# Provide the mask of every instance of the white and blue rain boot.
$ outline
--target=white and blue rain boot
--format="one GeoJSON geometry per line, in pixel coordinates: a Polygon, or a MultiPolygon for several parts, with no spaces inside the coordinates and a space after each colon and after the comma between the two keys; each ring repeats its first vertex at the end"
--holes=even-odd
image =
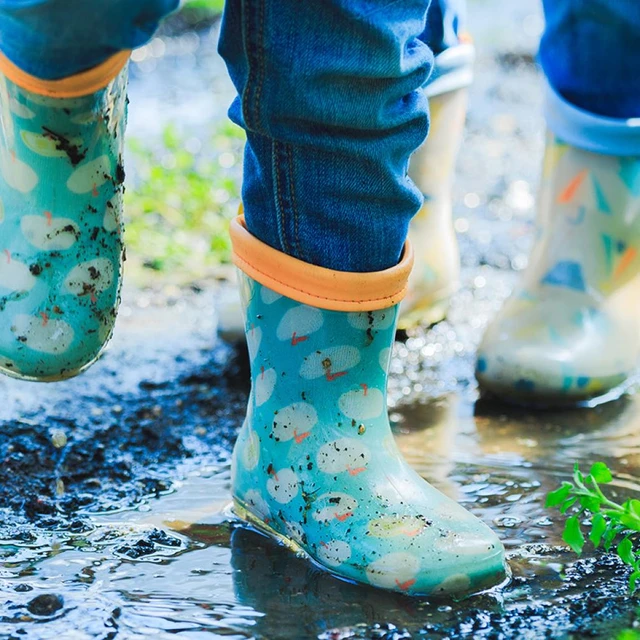
{"type": "Polygon", "coordinates": [[[640,356],[640,156],[623,157],[593,153],[564,143],[550,134],[548,138],[539,204],[538,237],[528,266],[518,286],[487,330],[479,349],[476,374],[481,387],[507,399],[544,404],[575,404],[610,395],[614,397],[617,390],[637,366],[640,356]]]}
{"type": "Polygon", "coordinates": [[[124,251],[122,239],[122,205],[124,173],[122,157],[126,112],[127,52],[121,52],[95,68],[62,80],[46,81],[27,75],[0,54],[0,372],[26,380],[49,381],[73,377],[95,361],[112,334],[118,304],[124,251]]]}
{"type": "Polygon", "coordinates": [[[387,417],[386,381],[399,301],[405,291],[413,253],[408,243],[401,264],[384,272],[367,274],[338,272],[309,265],[266,246],[248,232],[241,217],[232,223],[234,261],[240,269],[240,287],[246,314],[246,334],[251,363],[252,387],[246,419],[234,448],[232,471],[233,496],[238,515],[331,573],[348,580],[415,595],[480,590],[502,581],[505,576],[504,548],[496,535],[476,517],[432,487],[408,466],[397,449],[387,417]]]}
{"type": "Polygon", "coordinates": [[[452,216],[452,191],[456,161],[464,130],[468,96],[467,86],[471,83],[475,53],[473,44],[465,43],[448,49],[436,56],[434,74],[426,88],[429,97],[430,127],[427,139],[411,157],[409,175],[424,196],[424,204],[411,222],[409,236],[415,252],[415,265],[409,280],[409,288],[400,308],[399,329],[405,329],[418,325],[430,325],[440,321],[447,315],[450,297],[458,290],[460,277],[460,255],[452,216]]]}

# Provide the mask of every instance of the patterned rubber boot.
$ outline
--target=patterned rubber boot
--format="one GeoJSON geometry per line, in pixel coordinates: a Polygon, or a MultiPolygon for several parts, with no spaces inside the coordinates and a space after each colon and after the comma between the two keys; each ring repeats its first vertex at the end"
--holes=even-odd
{"type": "Polygon", "coordinates": [[[467,85],[471,83],[473,62],[475,54],[472,44],[463,44],[447,50],[436,57],[434,76],[426,88],[429,98],[431,123],[428,138],[411,158],[409,175],[424,196],[424,203],[417,215],[411,221],[409,237],[415,249],[415,266],[409,281],[409,289],[400,309],[399,328],[406,329],[416,325],[431,325],[446,317],[450,298],[459,287],[460,269],[460,255],[452,215],[452,189],[457,155],[463,136],[468,97],[467,85]]]}
{"type": "Polygon", "coordinates": [[[249,234],[240,218],[231,225],[235,260],[242,272],[240,288],[246,312],[246,328],[252,375],[252,390],[246,419],[233,453],[232,484],[237,515],[337,576],[362,583],[415,595],[479,590],[505,579],[504,550],[497,536],[474,516],[431,486],[409,467],[398,451],[388,421],[386,405],[386,380],[397,315],[397,300],[403,295],[412,257],[409,243],[400,266],[377,274],[352,274],[315,267],[275,251],[249,234]]]}
{"type": "Polygon", "coordinates": [[[488,329],[480,346],[477,364],[477,378],[482,387],[508,399],[545,404],[579,403],[610,394],[614,398],[616,391],[638,364],[640,351],[640,157],[621,157],[595,154],[564,144],[550,135],[548,139],[539,207],[539,235],[527,269],[519,285],[488,329]]]}
{"type": "Polygon", "coordinates": [[[466,112],[467,89],[459,89],[430,99],[431,126],[428,138],[412,157],[410,167],[410,176],[424,194],[424,204],[411,222],[409,236],[416,252],[415,265],[409,281],[408,293],[401,306],[399,328],[404,329],[420,324],[427,326],[440,321],[446,316],[450,298],[459,287],[460,267],[460,255],[452,217],[452,187],[456,158],[463,131],[466,112]]]}
{"type": "Polygon", "coordinates": [[[122,153],[126,114],[127,52],[114,56],[100,66],[64,80],[44,81],[28,76],[0,55],[0,371],[15,377],[39,381],[50,381],[73,377],[96,360],[112,333],[119,299],[123,253],[121,214],[124,176],[122,153]]]}

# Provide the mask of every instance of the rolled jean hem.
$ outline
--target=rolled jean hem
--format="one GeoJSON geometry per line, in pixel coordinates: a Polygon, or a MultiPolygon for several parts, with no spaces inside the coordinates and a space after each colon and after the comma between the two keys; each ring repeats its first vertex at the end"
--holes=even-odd
{"type": "Polygon", "coordinates": [[[467,87],[472,83],[474,74],[473,68],[475,60],[475,49],[473,45],[465,43],[451,47],[438,54],[435,58],[434,69],[425,87],[426,94],[430,98],[459,89],[467,87]]]}
{"type": "Polygon", "coordinates": [[[619,156],[640,156],[640,118],[619,119],[606,117],[588,112],[568,102],[547,82],[545,89],[545,100],[544,113],[548,127],[559,139],[576,147],[599,154],[619,156]]]}

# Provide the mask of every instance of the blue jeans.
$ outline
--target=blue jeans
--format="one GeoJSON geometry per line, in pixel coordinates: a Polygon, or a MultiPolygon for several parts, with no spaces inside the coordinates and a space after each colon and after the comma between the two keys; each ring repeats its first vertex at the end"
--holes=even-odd
{"type": "MultiPolygon", "coordinates": [[[[463,0],[434,0],[428,14],[429,0],[227,0],[220,46],[239,94],[229,113],[247,132],[243,194],[248,229],[267,244],[310,263],[345,271],[377,271],[394,265],[400,256],[410,219],[420,207],[421,195],[406,175],[409,157],[425,138],[428,128],[428,108],[424,88],[433,66],[433,55],[456,46],[463,22],[463,0]]],[[[640,148],[640,126],[627,118],[640,117],[640,4],[637,0],[545,0],[547,28],[541,44],[540,60],[550,85],[549,124],[556,134],[574,143],[612,154],[640,148]]],[[[175,8],[178,0],[101,0],[100,9],[86,0],[0,0],[0,50],[25,71],[46,78],[64,77],[98,63],[116,51],[140,45],[151,37],[160,18],[175,8]]]]}

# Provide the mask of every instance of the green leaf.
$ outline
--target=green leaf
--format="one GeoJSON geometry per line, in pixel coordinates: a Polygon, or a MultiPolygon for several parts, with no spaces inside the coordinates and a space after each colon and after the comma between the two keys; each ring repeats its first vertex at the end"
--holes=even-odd
{"type": "Polygon", "coordinates": [[[585,509],[594,514],[599,512],[601,504],[601,500],[596,496],[581,496],[579,499],[581,506],[585,509]]]}
{"type": "Polygon", "coordinates": [[[603,538],[604,544],[604,548],[607,552],[610,550],[612,543],[618,532],[618,529],[614,525],[610,524],[605,532],[603,538]]]}
{"type": "Polygon", "coordinates": [[[610,470],[606,464],[602,462],[597,462],[592,465],[590,470],[590,474],[595,481],[599,483],[608,483],[612,481],[612,474],[610,470]]]}
{"type": "Polygon", "coordinates": [[[577,485],[582,485],[584,482],[584,477],[579,468],[579,464],[576,462],[574,466],[574,470],[573,474],[574,482],[577,485]]]}
{"type": "Polygon", "coordinates": [[[607,523],[605,517],[598,513],[592,519],[591,531],[589,537],[589,538],[595,548],[598,548],[600,545],[602,537],[607,527],[607,523]]]}
{"type": "Polygon", "coordinates": [[[635,592],[638,586],[638,582],[640,579],[640,570],[636,570],[630,575],[629,580],[629,588],[632,594],[635,592]]]}
{"type": "Polygon", "coordinates": [[[572,549],[576,554],[580,555],[582,551],[585,541],[584,535],[581,530],[580,524],[577,514],[567,519],[562,538],[572,549]]]}
{"type": "Polygon", "coordinates": [[[634,499],[628,500],[629,510],[640,518],[640,500],[634,499]]]}
{"type": "Polygon", "coordinates": [[[629,529],[636,531],[640,531],[640,517],[635,515],[631,513],[624,513],[618,516],[618,520],[623,526],[629,529]]]}
{"type": "Polygon", "coordinates": [[[565,513],[578,501],[578,497],[574,496],[569,498],[561,505],[560,509],[561,513],[565,513]]]}
{"type": "Polygon", "coordinates": [[[633,552],[633,546],[631,540],[628,538],[626,538],[620,542],[617,548],[617,552],[622,561],[629,565],[634,565],[635,559],[635,555],[633,552]]]}
{"type": "Polygon", "coordinates": [[[572,488],[572,483],[564,482],[562,486],[548,494],[546,499],[545,506],[548,508],[557,506],[564,502],[564,501],[568,496],[572,488]]]}

